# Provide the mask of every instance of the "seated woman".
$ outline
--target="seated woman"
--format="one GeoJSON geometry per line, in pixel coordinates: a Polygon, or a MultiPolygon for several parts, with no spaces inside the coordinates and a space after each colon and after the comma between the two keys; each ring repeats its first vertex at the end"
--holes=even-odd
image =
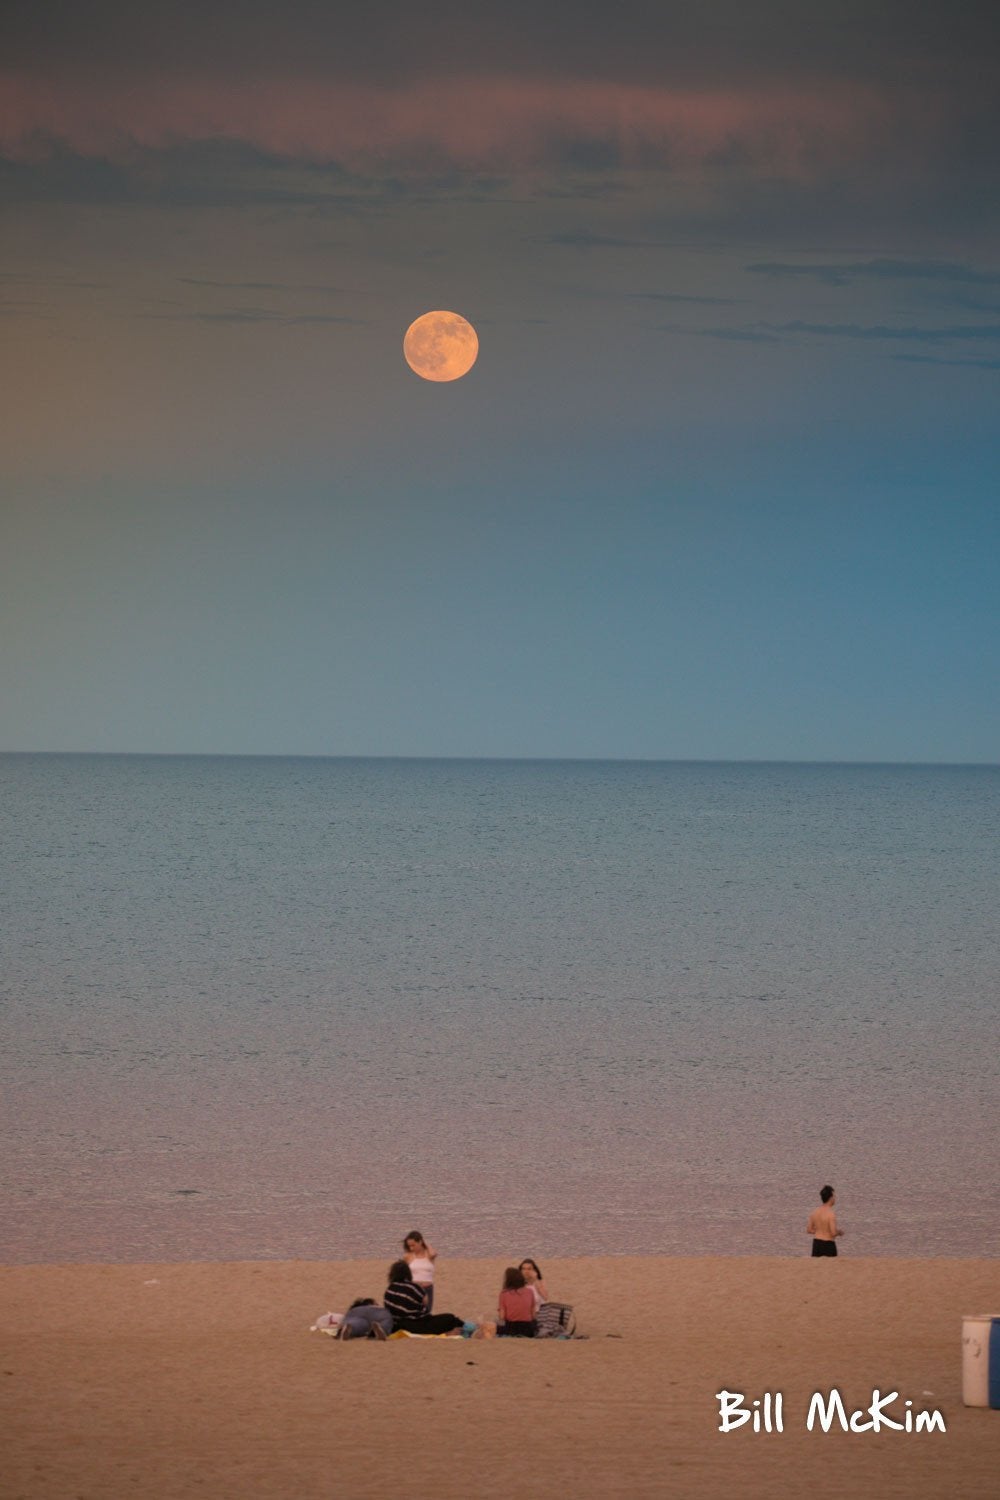
{"type": "Polygon", "coordinates": [[[541,1270],[535,1261],[530,1258],[525,1258],[520,1264],[519,1268],[523,1275],[526,1283],[534,1293],[536,1309],[548,1300],[548,1294],[543,1282],[541,1270]]]}
{"type": "Polygon", "coordinates": [[[355,1299],[344,1315],[336,1337],[342,1340],[368,1337],[384,1340],[392,1330],[392,1315],[387,1309],[377,1306],[372,1298],[355,1299]]]}
{"type": "Polygon", "coordinates": [[[536,1306],[535,1293],[526,1282],[524,1274],[519,1268],[510,1267],[505,1270],[503,1287],[500,1293],[498,1305],[498,1337],[534,1337],[536,1332],[536,1306]]]}
{"type": "Polygon", "coordinates": [[[443,1334],[457,1332],[463,1328],[464,1320],[450,1313],[426,1314],[425,1292],[413,1280],[409,1264],[404,1260],[397,1260],[390,1268],[388,1274],[388,1284],[384,1297],[385,1308],[392,1314],[392,1332],[401,1331],[422,1334],[443,1334]]]}

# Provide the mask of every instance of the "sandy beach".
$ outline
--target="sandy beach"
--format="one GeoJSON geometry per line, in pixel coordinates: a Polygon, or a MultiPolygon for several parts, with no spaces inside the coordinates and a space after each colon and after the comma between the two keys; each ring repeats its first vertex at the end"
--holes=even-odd
{"type": "MultiPolygon", "coordinates": [[[[6,1267],[0,1273],[3,1427],[2,1494],[19,1500],[111,1500],[126,1494],[163,1500],[200,1495],[287,1500],[315,1497],[486,1497],[611,1496],[770,1497],[797,1494],[938,1497],[993,1497],[1000,1463],[1000,1412],[966,1409],[961,1402],[961,1315],[1000,1309],[1000,1261],[836,1260],[748,1258],[618,1258],[545,1262],[550,1294],[575,1304],[585,1342],[443,1340],[341,1343],[307,1330],[317,1315],[383,1289],[381,1262],[38,1266],[6,1267]],[[946,1431],[825,1432],[805,1426],[812,1395],[838,1388],[847,1411],[870,1407],[873,1390],[900,1392],[887,1414],[940,1410],[946,1431]],[[784,1431],[754,1433],[752,1421],[721,1433],[717,1391],[743,1392],[747,1409],[767,1391],[783,1395],[784,1431]]],[[[504,1262],[441,1260],[436,1307],[476,1318],[490,1313],[504,1262]]]]}

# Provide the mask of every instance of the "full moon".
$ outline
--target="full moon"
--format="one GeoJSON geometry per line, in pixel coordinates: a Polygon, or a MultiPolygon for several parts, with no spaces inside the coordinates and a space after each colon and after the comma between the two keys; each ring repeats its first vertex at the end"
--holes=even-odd
{"type": "Polygon", "coordinates": [[[411,369],[423,379],[436,382],[449,382],[464,376],[476,362],[479,346],[476,331],[464,317],[452,311],[434,310],[421,315],[407,329],[403,342],[404,356],[411,369]]]}

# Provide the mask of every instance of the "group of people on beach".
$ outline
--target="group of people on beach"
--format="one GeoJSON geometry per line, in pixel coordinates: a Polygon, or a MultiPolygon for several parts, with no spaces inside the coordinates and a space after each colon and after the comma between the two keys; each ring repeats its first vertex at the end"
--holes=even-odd
{"type": "MultiPolygon", "coordinates": [[[[429,1336],[451,1335],[469,1337],[535,1337],[538,1332],[538,1315],[549,1299],[539,1265],[530,1257],[506,1269],[498,1297],[496,1321],[486,1320],[477,1324],[450,1312],[433,1312],[436,1252],[419,1230],[412,1230],[403,1239],[403,1254],[390,1265],[382,1305],[371,1298],[358,1298],[340,1319],[337,1336],[343,1339],[362,1337],[385,1339],[396,1333],[429,1336]]],[[[812,1236],[812,1257],[837,1256],[837,1239],[844,1234],[835,1217],[836,1196],[833,1187],[825,1184],[820,1193],[821,1203],[808,1218],[807,1233],[812,1236]]]]}
{"type": "Polygon", "coordinates": [[[338,1333],[339,1338],[370,1337],[383,1340],[395,1333],[476,1337],[535,1337],[538,1330],[538,1311],[549,1299],[538,1264],[529,1257],[506,1269],[498,1298],[496,1321],[486,1320],[478,1324],[448,1312],[433,1312],[436,1251],[417,1229],[404,1236],[402,1254],[389,1268],[382,1306],[370,1298],[357,1299],[342,1317],[338,1333]]]}

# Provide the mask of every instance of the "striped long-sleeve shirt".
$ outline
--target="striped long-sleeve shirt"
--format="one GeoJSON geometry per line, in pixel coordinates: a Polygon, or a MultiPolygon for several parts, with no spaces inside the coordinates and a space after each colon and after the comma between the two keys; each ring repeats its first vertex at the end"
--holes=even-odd
{"type": "Polygon", "coordinates": [[[384,1295],[384,1305],[392,1315],[394,1329],[404,1325],[408,1322],[423,1316],[425,1312],[425,1298],[423,1290],[413,1282],[394,1282],[388,1286],[384,1295]]]}

